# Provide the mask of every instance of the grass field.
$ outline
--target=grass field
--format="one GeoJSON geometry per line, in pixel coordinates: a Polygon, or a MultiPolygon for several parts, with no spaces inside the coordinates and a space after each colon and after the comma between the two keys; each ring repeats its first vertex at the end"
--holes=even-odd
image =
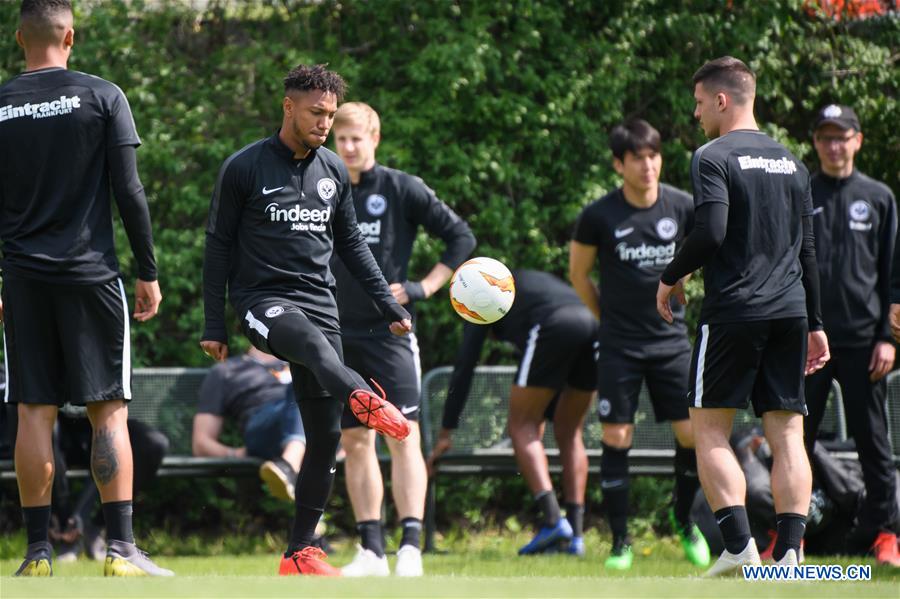
{"type": "MultiPolygon", "coordinates": [[[[765,583],[730,579],[708,580],[698,578],[699,571],[680,559],[679,549],[668,539],[637,544],[635,567],[627,574],[612,576],[603,573],[601,562],[608,547],[597,538],[588,538],[588,556],[581,559],[560,555],[520,558],[514,552],[524,535],[500,537],[483,535],[453,544],[451,553],[425,556],[426,577],[422,579],[348,579],[280,578],[275,575],[277,555],[194,557],[158,557],[158,563],[177,572],[175,579],[102,579],[102,564],[85,560],[70,564],[55,564],[53,579],[20,579],[10,578],[20,560],[0,560],[0,594],[4,599],[16,597],[126,597],[130,598],[219,597],[518,597],[786,597],[854,597],[900,597],[900,573],[873,568],[873,580],[865,582],[765,583]]],[[[842,564],[873,563],[871,559],[842,557],[809,560],[816,563],[842,564]]],[[[328,558],[333,564],[342,565],[353,557],[347,542],[328,558]]]]}

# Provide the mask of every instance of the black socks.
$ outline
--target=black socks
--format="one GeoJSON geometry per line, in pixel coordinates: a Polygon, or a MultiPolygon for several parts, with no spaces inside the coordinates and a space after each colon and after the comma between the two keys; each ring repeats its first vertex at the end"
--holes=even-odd
{"type": "Polygon", "coordinates": [[[132,525],[132,515],[133,511],[132,500],[102,503],[102,510],[107,529],[107,536],[108,540],[117,540],[133,544],[134,540],[132,525]]]}
{"type": "Polygon", "coordinates": [[[700,484],[697,468],[696,454],[694,448],[686,448],[676,443],[674,463],[675,478],[674,495],[674,516],[679,526],[685,531],[690,525],[690,512],[693,501],[700,484]]]}
{"type": "Polygon", "coordinates": [[[369,520],[358,522],[356,526],[361,540],[361,546],[365,549],[371,550],[379,559],[385,555],[385,543],[382,523],[378,520],[369,520]]]}
{"type": "Polygon", "coordinates": [[[29,545],[40,542],[44,542],[48,541],[49,524],[51,515],[51,505],[31,507],[23,507],[22,509],[24,522],[27,533],[27,540],[29,545]]]}
{"type": "Polygon", "coordinates": [[[541,526],[546,527],[552,527],[557,524],[561,516],[560,510],[556,496],[553,489],[541,492],[535,495],[534,499],[540,510],[542,515],[541,526]]]}
{"type": "Polygon", "coordinates": [[[565,503],[566,513],[566,518],[569,522],[572,528],[574,537],[583,537],[584,505],[567,502],[565,503]]]}
{"type": "Polygon", "coordinates": [[[420,548],[420,536],[422,528],[422,520],[415,518],[409,517],[401,519],[402,532],[402,536],[399,547],[402,547],[406,545],[410,545],[417,548],[420,548]]]}
{"type": "Polygon", "coordinates": [[[612,532],[614,545],[624,543],[627,537],[627,527],[629,492],[629,481],[627,457],[629,449],[620,449],[602,443],[603,452],[601,459],[601,486],[609,524],[612,532]]]}
{"type": "Polygon", "coordinates": [[[794,513],[782,513],[776,515],[777,529],[777,539],[774,547],[772,556],[773,560],[777,561],[782,559],[789,549],[794,549],[797,553],[799,558],[800,544],[805,532],[806,524],[806,516],[794,513]]]}
{"type": "Polygon", "coordinates": [[[716,511],[714,515],[724,540],[725,547],[727,551],[733,554],[739,554],[745,549],[751,537],[750,526],[746,510],[744,506],[729,506],[716,511]]]}

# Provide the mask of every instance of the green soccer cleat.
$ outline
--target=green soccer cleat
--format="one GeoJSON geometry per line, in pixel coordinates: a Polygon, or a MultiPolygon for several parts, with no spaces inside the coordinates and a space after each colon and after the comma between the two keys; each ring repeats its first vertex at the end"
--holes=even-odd
{"type": "Polygon", "coordinates": [[[609,556],[604,563],[604,568],[610,570],[623,571],[631,569],[633,558],[633,552],[630,545],[624,543],[618,546],[614,546],[609,556]]]}
{"type": "Polygon", "coordinates": [[[23,562],[13,576],[20,577],[47,577],[52,576],[52,548],[49,542],[39,542],[28,545],[25,558],[23,562]]]}
{"type": "Polygon", "coordinates": [[[685,529],[677,521],[674,515],[674,511],[670,508],[669,513],[670,523],[678,538],[688,561],[694,565],[700,567],[705,567],[709,566],[711,560],[709,547],[704,537],[696,524],[692,523],[685,529]]]}

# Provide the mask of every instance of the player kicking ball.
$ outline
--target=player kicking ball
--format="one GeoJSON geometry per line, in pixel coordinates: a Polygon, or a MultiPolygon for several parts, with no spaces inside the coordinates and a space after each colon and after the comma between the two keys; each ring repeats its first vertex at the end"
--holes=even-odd
{"type": "Polygon", "coordinates": [[[659,317],[652,295],[661,274],[691,227],[693,208],[691,195],[659,182],[662,163],[660,133],[645,121],[638,119],[616,126],[609,137],[614,169],[623,177],[623,185],[585,208],[579,219],[570,248],[570,279],[587,307],[599,318],[598,409],[603,428],[601,468],[601,485],[614,544],[604,567],[613,570],[626,570],[632,567],[633,554],[627,528],[629,492],[628,453],[632,443],[635,416],[642,384],[646,380],[657,421],[669,421],[676,439],[674,466],[676,478],[670,520],[689,562],[705,568],[710,560],[708,544],[688,514],[699,485],[694,444],[687,403],[690,349],[683,307],[675,306],[672,327],[659,317]],[[599,291],[590,277],[595,267],[599,269],[599,291]]]}
{"type": "Polygon", "coordinates": [[[225,360],[228,352],[225,319],[226,286],[245,335],[257,349],[288,361],[308,445],[295,486],[295,516],[287,549],[278,569],[281,575],[304,574],[338,576],[341,571],[325,561],[325,553],[311,544],[332,488],[344,404],[365,425],[399,441],[409,436],[410,426],[398,409],[374,393],[358,373],[344,366],[333,276],[328,265],[335,250],[372,301],[393,334],[402,335],[411,331],[410,315],[397,303],[357,225],[349,175],[339,157],[323,147],[346,85],[340,76],[322,66],[299,65],[284,79],[283,122],[278,133],[249,145],[227,159],[220,170],[210,205],[204,264],[204,303],[206,324],[201,343],[204,352],[216,360],[225,360]]]}

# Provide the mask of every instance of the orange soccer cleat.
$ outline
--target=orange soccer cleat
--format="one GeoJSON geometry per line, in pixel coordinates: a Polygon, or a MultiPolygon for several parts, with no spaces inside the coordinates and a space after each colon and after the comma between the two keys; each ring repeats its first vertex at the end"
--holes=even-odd
{"type": "Polygon", "coordinates": [[[879,565],[887,565],[895,567],[900,567],[900,552],[898,552],[898,539],[896,534],[882,531],[877,536],[872,546],[872,550],[879,565]]]}
{"type": "Polygon", "coordinates": [[[380,391],[381,397],[368,390],[359,389],[352,392],[348,401],[352,412],[360,422],[380,433],[401,441],[410,434],[410,426],[408,421],[402,413],[392,404],[386,401],[386,395],[382,387],[372,379],[373,385],[380,391]]]}
{"type": "Polygon", "coordinates": [[[339,568],[334,567],[326,562],[327,556],[324,551],[316,547],[308,546],[294,552],[291,556],[283,557],[280,563],[278,575],[283,576],[306,575],[321,576],[340,576],[341,572],[339,568]]]}

